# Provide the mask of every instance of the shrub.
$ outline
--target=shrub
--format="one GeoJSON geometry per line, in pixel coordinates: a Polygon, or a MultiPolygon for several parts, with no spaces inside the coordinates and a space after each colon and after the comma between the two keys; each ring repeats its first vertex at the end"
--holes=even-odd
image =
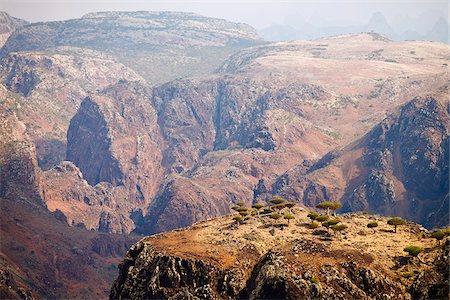
{"type": "Polygon", "coordinates": [[[252,205],[252,209],[253,208],[257,210],[257,214],[259,218],[259,212],[261,208],[265,207],[266,206],[260,203],[256,203],[252,205]]]}
{"type": "Polygon", "coordinates": [[[401,225],[405,225],[406,223],[407,222],[403,219],[399,217],[395,217],[390,219],[386,222],[390,225],[393,225],[394,227],[394,233],[398,232],[397,231],[397,226],[401,225]]]}
{"type": "Polygon", "coordinates": [[[270,216],[270,218],[277,220],[281,218],[283,215],[276,213],[272,213],[270,216]]]}
{"type": "Polygon", "coordinates": [[[401,277],[408,279],[412,277],[414,277],[415,274],[412,272],[405,272],[401,274],[401,277]]]}
{"type": "Polygon", "coordinates": [[[258,210],[259,210],[265,206],[265,205],[260,203],[256,203],[252,205],[252,207],[258,210]]]}
{"type": "Polygon", "coordinates": [[[429,235],[434,238],[438,241],[438,245],[439,245],[441,240],[445,238],[448,234],[443,230],[438,230],[433,232],[429,235]]]}
{"type": "Polygon", "coordinates": [[[296,204],[293,202],[289,202],[285,203],[285,206],[289,209],[289,213],[292,213],[292,210],[291,210],[296,204]]]}
{"type": "Polygon", "coordinates": [[[309,226],[311,229],[315,229],[319,227],[319,224],[316,222],[312,221],[309,225],[309,226]]]}
{"type": "Polygon", "coordinates": [[[233,217],[234,222],[235,220],[238,225],[242,222],[243,219],[242,216],[238,215],[236,216],[233,217]]]}
{"type": "Polygon", "coordinates": [[[246,204],[243,202],[239,202],[235,204],[238,205],[236,206],[242,207],[246,204]]]}
{"type": "Polygon", "coordinates": [[[239,214],[243,217],[247,216],[249,213],[246,211],[240,211],[239,214]]]}
{"type": "Polygon", "coordinates": [[[367,224],[367,228],[373,229],[374,234],[375,233],[375,229],[374,228],[378,227],[378,223],[376,222],[371,222],[367,224]]]}
{"type": "Polygon", "coordinates": [[[333,220],[324,221],[326,222],[322,223],[322,227],[323,226],[327,228],[327,230],[332,226],[337,224],[341,221],[337,219],[331,219],[333,220]]]}
{"type": "Polygon", "coordinates": [[[334,232],[339,232],[340,240],[341,238],[341,233],[342,231],[347,229],[348,227],[347,225],[343,224],[338,224],[331,226],[331,227],[334,232]]]}
{"type": "Polygon", "coordinates": [[[322,223],[328,220],[329,218],[328,216],[324,215],[320,215],[316,217],[315,220],[320,222],[322,223]]]}
{"type": "Polygon", "coordinates": [[[406,247],[403,250],[408,253],[409,256],[413,257],[417,257],[423,250],[424,249],[418,246],[411,245],[406,247]]]}
{"type": "Polygon", "coordinates": [[[317,220],[315,219],[319,216],[318,214],[314,212],[310,212],[307,216],[309,218],[313,221],[313,220],[317,220]]]}
{"type": "Polygon", "coordinates": [[[335,224],[337,225],[333,225],[331,228],[334,230],[332,231],[339,231],[339,232],[344,230],[348,228],[348,226],[344,224],[335,224]]]}
{"type": "Polygon", "coordinates": [[[234,206],[233,205],[232,210],[238,211],[238,209],[242,208],[239,206],[234,206]]]}
{"type": "Polygon", "coordinates": [[[331,225],[329,226],[333,226],[341,222],[339,221],[341,220],[336,219],[333,219],[326,221],[331,225]]]}

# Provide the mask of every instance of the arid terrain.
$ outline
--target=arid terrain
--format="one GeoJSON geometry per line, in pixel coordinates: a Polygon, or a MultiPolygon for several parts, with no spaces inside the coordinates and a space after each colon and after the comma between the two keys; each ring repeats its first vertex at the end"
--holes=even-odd
{"type": "MultiPolygon", "coordinates": [[[[394,295],[411,287],[395,283],[400,273],[391,274],[395,262],[387,256],[371,257],[381,269],[365,261],[364,249],[378,246],[377,238],[386,238],[398,257],[404,246],[397,241],[416,240],[417,225],[409,225],[409,231],[393,235],[380,229],[372,238],[355,232],[357,224],[372,218],[399,216],[429,229],[449,226],[448,148],[449,136],[448,62],[450,58],[450,48],[447,44],[423,41],[392,41],[374,32],[343,35],[315,40],[269,43],[260,38],[250,25],[189,13],[173,12],[100,12],[65,21],[29,23],[2,12],[0,16],[0,122],[1,276],[2,289],[15,280],[14,293],[5,297],[21,297],[29,291],[37,298],[82,296],[87,298],[106,297],[121,255],[142,235],[150,235],[190,226],[197,222],[219,217],[208,225],[189,253],[205,260],[205,247],[200,247],[209,232],[213,241],[226,245],[216,251],[231,251],[232,247],[218,230],[228,223],[232,207],[240,201],[248,205],[281,196],[305,209],[313,208],[321,201],[335,201],[344,204],[339,213],[366,211],[378,216],[352,215],[347,238],[340,241],[333,238],[332,247],[347,247],[359,255],[364,266],[389,277],[393,282],[383,281],[394,295]],[[77,275],[70,268],[76,262],[77,275]]],[[[250,271],[272,246],[287,253],[300,237],[323,248],[328,243],[311,236],[304,226],[292,224],[275,236],[261,232],[261,245],[253,245],[246,270],[250,271]]],[[[149,240],[163,238],[157,251],[181,248],[176,239],[166,238],[175,235],[192,243],[194,229],[153,236],[149,240]]],[[[230,295],[258,295],[256,277],[241,274],[230,295]]],[[[251,233],[250,224],[265,226],[254,220],[229,233],[237,238],[251,233]]],[[[438,252],[425,237],[419,244],[436,257],[438,252]]],[[[232,266],[241,252],[234,252],[224,257],[232,266]]],[[[321,296],[330,295],[333,290],[323,290],[321,296]]],[[[296,221],[305,218],[302,211],[296,221]]]]}
{"type": "Polygon", "coordinates": [[[385,217],[360,213],[344,214],[335,217],[349,227],[340,234],[324,228],[311,229],[306,209],[293,208],[294,220],[271,220],[268,215],[261,217],[254,216],[238,226],[231,215],[197,223],[186,229],[159,234],[145,238],[131,248],[120,267],[120,273],[112,288],[111,298],[172,298],[231,299],[238,297],[254,299],[376,299],[388,298],[397,299],[439,299],[448,296],[448,242],[438,244],[436,240],[428,237],[417,224],[409,223],[398,227],[396,234],[385,217]],[[426,249],[415,260],[410,258],[403,249],[411,244],[426,249]],[[367,224],[376,221],[380,225],[374,230],[366,228],[367,224]]]}

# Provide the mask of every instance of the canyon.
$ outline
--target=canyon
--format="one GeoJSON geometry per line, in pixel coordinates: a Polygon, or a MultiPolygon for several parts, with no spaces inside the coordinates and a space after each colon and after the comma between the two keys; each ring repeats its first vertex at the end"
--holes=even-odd
{"type": "MultiPolygon", "coordinates": [[[[269,43],[261,39],[249,25],[188,13],[166,12],[101,12],[66,21],[28,23],[3,13],[0,17],[0,33],[5,41],[0,50],[0,111],[1,115],[0,194],[2,210],[12,212],[2,215],[2,278],[9,282],[18,281],[14,298],[32,291],[39,297],[71,297],[77,294],[77,280],[82,280],[86,297],[105,297],[115,273],[115,267],[128,248],[144,235],[166,232],[214,218],[207,228],[225,225],[225,217],[239,201],[249,205],[281,196],[311,210],[321,201],[340,201],[344,206],[338,213],[365,211],[378,216],[399,216],[429,228],[448,226],[448,160],[448,84],[449,45],[424,41],[394,42],[374,32],[343,35],[315,40],[269,43]],[[81,263],[76,269],[87,274],[85,278],[71,277],[71,268],[79,255],[81,263]],[[51,277],[44,271],[43,267],[53,269],[51,277]],[[39,243],[31,245],[34,236],[39,243]],[[28,258],[33,251],[34,262],[28,258]]],[[[228,295],[262,296],[260,273],[278,260],[268,248],[272,238],[264,236],[267,246],[246,245],[256,251],[249,261],[256,274],[229,275],[233,270],[219,270],[202,262],[185,262],[192,268],[227,276],[228,295]],[[228,280],[237,280],[238,286],[228,280]]],[[[131,249],[126,261],[140,259],[139,263],[185,263],[184,259],[157,255],[169,249],[157,247],[146,238],[131,249]]],[[[346,265],[346,282],[358,285],[350,272],[360,272],[383,277],[380,284],[396,295],[406,289],[386,277],[393,265],[380,270],[362,260],[361,265],[346,265]]],[[[173,235],[190,240],[196,229],[154,236],[160,241],[173,235]]],[[[295,232],[279,250],[289,256],[298,236],[295,232]]],[[[214,287],[203,295],[224,296],[222,288],[214,287]]],[[[175,296],[168,291],[146,291],[155,297],[175,296]]],[[[114,297],[135,291],[122,292],[116,280],[114,297]]],[[[118,280],[126,280],[127,269],[123,266],[118,280]]],[[[323,248],[321,243],[307,239],[314,247],[323,248]]],[[[322,290],[318,295],[325,297],[334,290],[322,290]]],[[[300,290],[298,283],[283,282],[300,290]]],[[[309,283],[308,290],[319,288],[309,283]]],[[[402,236],[405,241],[416,236],[402,236]]],[[[229,252],[229,245],[219,251],[229,252]]],[[[364,259],[364,253],[354,254],[364,259]]],[[[142,272],[157,272],[143,268],[142,272]]]]}

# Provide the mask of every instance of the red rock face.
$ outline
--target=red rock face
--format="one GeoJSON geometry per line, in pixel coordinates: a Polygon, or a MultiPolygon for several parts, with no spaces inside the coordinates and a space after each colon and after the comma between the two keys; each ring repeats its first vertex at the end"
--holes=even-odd
{"type": "MultiPolygon", "coordinates": [[[[86,98],[69,126],[67,156],[80,170],[87,182],[83,186],[86,191],[78,193],[78,203],[85,197],[91,199],[91,195],[95,195],[92,203],[97,213],[90,217],[80,217],[82,209],[73,207],[66,210],[75,222],[83,222],[90,227],[101,231],[124,232],[130,232],[133,228],[133,223],[129,216],[133,210],[146,207],[153,198],[162,182],[165,170],[162,165],[163,155],[165,144],[158,127],[156,114],[150,103],[148,90],[136,83],[121,82],[108,88],[99,95],[86,98]]],[[[59,188],[52,178],[53,176],[48,171],[49,190],[56,189],[61,193],[64,189],[59,188]]],[[[52,193],[53,209],[58,207],[58,193],[52,193]]],[[[60,197],[60,202],[71,201],[70,197],[60,197]]],[[[77,190],[69,185],[69,190],[77,190]]]]}
{"type": "Polygon", "coordinates": [[[0,110],[0,116],[1,120],[0,127],[0,197],[14,199],[30,201],[35,205],[44,205],[42,187],[40,186],[41,178],[40,170],[37,164],[36,154],[35,149],[33,144],[25,138],[24,132],[25,128],[23,124],[19,122],[16,115],[5,110],[0,110]]]}
{"type": "MultiPolygon", "coordinates": [[[[81,179],[63,163],[46,174],[48,192],[47,203],[52,210],[62,210],[70,222],[83,223],[86,227],[104,231],[128,232],[134,228],[141,232],[157,232],[188,225],[193,222],[229,212],[230,206],[239,201],[263,201],[279,191],[309,206],[324,200],[342,200],[343,195],[362,182],[352,182],[352,178],[363,178],[374,192],[387,195],[389,201],[393,201],[392,188],[398,196],[404,187],[390,182],[389,176],[365,167],[364,150],[353,155],[357,160],[347,159],[336,173],[329,172],[318,179],[310,180],[310,175],[324,169],[341,154],[323,156],[336,147],[342,147],[363,136],[397,107],[421,91],[434,91],[442,85],[442,58],[446,48],[435,44],[432,51],[425,51],[430,45],[426,43],[396,43],[367,34],[325,39],[318,52],[316,42],[297,42],[258,46],[235,54],[213,75],[174,81],[146,91],[145,84],[122,81],[114,85],[123,69],[105,58],[98,58],[93,68],[87,68],[82,77],[88,83],[59,89],[57,107],[61,107],[61,99],[69,100],[78,95],[75,105],[84,99],[72,120],[68,133],[67,157],[82,173],[81,179]],[[370,54],[383,47],[383,57],[374,57],[370,54]],[[414,54],[404,54],[405,47],[414,47],[414,54]],[[416,55],[426,57],[418,68],[416,55]],[[264,193],[258,184],[262,179],[266,188],[264,193]],[[105,69],[112,70],[114,76],[105,76],[105,69]]],[[[80,76],[69,54],[44,57],[31,54],[10,55],[3,63],[8,75],[3,79],[9,88],[23,95],[20,99],[41,99],[51,79],[58,84],[80,76]],[[39,80],[35,82],[24,74],[33,71],[39,80]]],[[[51,165],[59,161],[43,158],[54,148],[63,149],[65,144],[52,143],[53,139],[37,140],[41,160],[51,165]]],[[[368,206],[366,196],[355,197],[351,210],[368,206]]],[[[80,24],[102,23],[105,16],[84,19],[80,24]]],[[[48,124],[33,132],[51,132],[48,124]]],[[[67,123],[57,121],[59,134],[67,123]]],[[[115,21],[123,22],[122,16],[112,14],[115,21]]],[[[91,66],[92,61],[82,60],[86,66],[91,66]]],[[[24,110],[32,114],[34,105],[24,110]]]]}
{"type": "Polygon", "coordinates": [[[363,138],[337,153],[330,153],[308,170],[301,173],[296,169],[289,171],[278,179],[272,193],[288,196],[297,195],[305,205],[314,207],[320,201],[341,201],[344,205],[343,211],[367,211],[387,215],[398,215],[430,227],[445,226],[449,219],[448,210],[443,208],[448,206],[448,143],[449,135],[447,101],[441,100],[444,96],[440,95],[434,97],[418,97],[405,105],[378,125],[363,138]]]}
{"type": "Polygon", "coordinates": [[[26,131],[36,145],[39,165],[44,169],[49,169],[65,159],[66,151],[66,136],[70,120],[74,115],[79,107],[82,100],[87,96],[89,91],[100,89],[117,82],[120,78],[126,78],[130,80],[137,80],[142,79],[131,70],[116,62],[110,57],[98,52],[71,48],[66,48],[64,52],[60,54],[19,52],[13,53],[3,58],[1,62],[1,69],[0,80],[9,90],[15,93],[10,95],[14,98],[14,108],[17,112],[20,119],[27,126],[26,131]]]}
{"type": "MultiPolygon", "coordinates": [[[[102,298],[107,297],[109,288],[115,274],[114,267],[118,263],[128,247],[136,241],[132,238],[123,236],[110,235],[106,238],[97,232],[89,231],[79,226],[68,227],[66,216],[60,210],[50,213],[46,206],[49,202],[44,202],[48,195],[50,199],[54,196],[49,192],[56,193],[71,201],[65,205],[76,205],[75,195],[89,192],[92,188],[83,180],[80,172],[72,163],[66,162],[53,171],[66,175],[59,176],[58,189],[48,189],[47,174],[42,175],[38,165],[34,146],[25,133],[25,127],[6,106],[8,102],[3,102],[0,112],[0,208],[1,212],[0,217],[0,294],[2,298],[20,299],[49,298],[97,297],[102,298]],[[77,185],[73,184],[74,178],[78,178],[78,182],[84,182],[83,188],[79,190],[77,185]],[[86,289],[80,289],[81,284],[86,289]]],[[[93,206],[97,198],[91,197],[93,206]]],[[[55,181],[56,176],[50,176],[55,181]]]]}

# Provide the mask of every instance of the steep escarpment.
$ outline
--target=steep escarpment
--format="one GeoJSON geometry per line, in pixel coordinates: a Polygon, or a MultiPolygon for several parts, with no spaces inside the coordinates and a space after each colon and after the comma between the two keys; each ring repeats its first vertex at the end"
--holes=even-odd
{"type": "Polygon", "coordinates": [[[67,159],[71,162],[64,162],[45,172],[46,200],[51,211],[60,210],[67,215],[69,223],[78,224],[104,232],[130,232],[134,227],[135,216],[150,203],[163,181],[165,171],[162,163],[165,146],[157,122],[157,116],[148,99],[150,93],[138,82],[121,81],[116,84],[108,87],[102,91],[85,98],[70,124],[68,131],[67,159]]]}
{"type": "Polygon", "coordinates": [[[10,93],[9,97],[14,98],[14,109],[21,121],[25,123],[27,133],[36,145],[39,164],[43,169],[49,169],[65,159],[66,145],[66,134],[70,120],[78,109],[82,100],[92,91],[104,88],[124,78],[131,80],[143,80],[135,72],[116,62],[110,57],[101,53],[84,49],[65,47],[63,53],[58,54],[45,52],[15,52],[2,59],[0,79],[10,93]]]}
{"type": "Polygon", "coordinates": [[[313,206],[322,200],[342,201],[345,210],[357,211],[364,210],[387,215],[400,215],[430,227],[448,225],[448,210],[448,135],[449,137],[447,102],[441,97],[423,97],[414,99],[378,125],[363,138],[338,152],[331,152],[309,169],[292,169],[277,180],[273,193],[298,197],[305,205],[313,206]]]}
{"type": "Polygon", "coordinates": [[[148,100],[148,91],[139,83],[131,83],[122,81],[117,84],[109,87],[97,96],[87,97],[72,120],[68,132],[68,143],[67,158],[78,166],[89,183],[93,185],[103,181],[108,182],[115,186],[123,185],[131,191],[129,201],[145,203],[149,201],[159,186],[164,170],[161,165],[163,151],[165,147],[158,126],[156,113],[148,100]]]}
{"type": "Polygon", "coordinates": [[[301,199],[305,205],[314,206],[321,201],[335,198],[338,193],[344,194],[341,187],[331,188],[334,179],[329,176],[331,184],[306,179],[306,173],[327,165],[340,152],[332,149],[343,147],[364,135],[402,104],[426,91],[437,91],[445,84],[444,67],[445,45],[433,44],[433,51],[426,51],[428,43],[399,43],[377,38],[370,34],[359,34],[325,39],[318,41],[304,41],[257,46],[242,51],[232,56],[214,76],[173,81],[154,89],[152,102],[158,113],[158,122],[168,146],[163,158],[169,173],[162,188],[144,214],[144,223],[137,231],[152,233],[184,226],[189,222],[216,216],[229,208],[223,203],[250,202],[267,198],[269,189],[276,195],[286,185],[295,192],[288,194],[293,199],[301,199]],[[383,57],[373,58],[371,53],[383,48],[383,57]],[[299,173],[289,178],[283,173],[291,169],[299,173]],[[258,183],[263,181],[266,192],[258,191],[258,183]],[[333,153],[321,159],[329,151],[333,153]],[[182,197],[184,192],[190,197],[182,197]]]}
{"type": "Polygon", "coordinates": [[[1,297],[7,299],[72,298],[76,297],[95,298],[103,298],[112,281],[115,267],[127,248],[136,241],[130,237],[111,235],[106,239],[100,234],[77,226],[69,227],[65,216],[61,211],[49,212],[47,208],[45,188],[46,178],[38,167],[35,148],[25,132],[25,126],[17,118],[4,100],[0,115],[0,211],[0,293],[1,297]]]}
{"type": "Polygon", "coordinates": [[[8,198],[29,201],[33,205],[43,205],[43,193],[41,183],[41,173],[37,163],[36,154],[34,146],[26,137],[24,124],[19,121],[14,113],[10,112],[2,105],[4,109],[0,109],[0,198],[8,198]]]}
{"type": "Polygon", "coordinates": [[[292,212],[296,219],[291,222],[271,220],[267,215],[249,217],[239,225],[228,216],[195,224],[189,228],[161,234],[144,238],[130,249],[121,264],[119,274],[112,287],[110,297],[114,299],[129,298],[179,298],[226,299],[242,298],[249,299],[370,299],[410,297],[421,299],[432,297],[445,297],[448,292],[443,285],[448,281],[445,270],[439,267],[448,260],[448,245],[437,246],[435,241],[424,237],[417,224],[409,224],[396,233],[387,227],[386,218],[360,214],[349,214],[336,216],[349,227],[340,238],[337,233],[331,234],[326,230],[310,229],[306,211],[295,207],[292,212]],[[412,241],[427,250],[420,255],[421,263],[407,258],[402,249],[412,241]],[[380,226],[375,233],[366,227],[367,223],[377,220],[380,226]],[[422,288],[418,289],[415,280],[420,280],[422,288]],[[414,280],[407,278],[406,273],[411,273],[414,280]]]}
{"type": "Polygon", "coordinates": [[[96,50],[112,54],[121,62],[137,71],[151,84],[158,84],[172,80],[176,78],[210,73],[214,70],[231,54],[240,49],[256,44],[262,43],[255,30],[247,25],[188,13],[166,12],[101,12],[86,15],[82,18],[65,21],[53,22],[35,23],[21,29],[14,33],[1,51],[0,55],[20,51],[54,51],[57,46],[69,46],[96,50]]]}

